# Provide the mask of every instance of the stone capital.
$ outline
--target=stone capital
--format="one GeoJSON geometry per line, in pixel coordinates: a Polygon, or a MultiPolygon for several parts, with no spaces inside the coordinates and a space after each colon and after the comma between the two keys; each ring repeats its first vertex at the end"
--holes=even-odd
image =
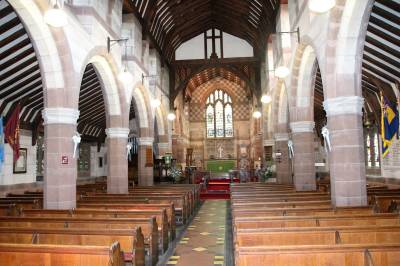
{"type": "Polygon", "coordinates": [[[126,138],[127,140],[130,131],[129,128],[107,128],[105,131],[106,134],[108,138],[126,138]]]}
{"type": "Polygon", "coordinates": [[[323,103],[324,108],[328,117],[333,116],[348,114],[353,114],[362,115],[362,109],[364,105],[364,98],[357,96],[348,96],[346,97],[338,97],[330,99],[325,100],[323,103]]]}
{"type": "Polygon", "coordinates": [[[290,126],[292,133],[306,133],[313,132],[315,126],[315,122],[313,121],[301,121],[297,122],[294,122],[290,123],[290,126]]]}
{"type": "Polygon", "coordinates": [[[289,134],[287,133],[275,133],[274,136],[275,141],[288,141],[289,139],[289,134]]]}
{"type": "Polygon", "coordinates": [[[263,146],[274,146],[275,142],[273,139],[267,139],[263,141],[263,146]]]}
{"type": "Polygon", "coordinates": [[[141,137],[136,140],[138,140],[138,144],[141,146],[152,146],[154,141],[154,138],[152,137],[141,137]]]}
{"type": "Polygon", "coordinates": [[[79,110],[68,108],[56,107],[58,108],[46,108],[42,110],[42,116],[44,121],[44,125],[51,124],[63,124],[76,125],[79,117],[79,110]]]}

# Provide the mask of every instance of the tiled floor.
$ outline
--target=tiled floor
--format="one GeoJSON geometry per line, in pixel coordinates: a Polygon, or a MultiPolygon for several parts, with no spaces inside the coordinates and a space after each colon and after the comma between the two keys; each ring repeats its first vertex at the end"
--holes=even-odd
{"type": "Polygon", "coordinates": [[[228,201],[224,200],[207,200],[203,204],[177,245],[172,255],[168,260],[166,265],[193,266],[223,265],[227,265],[225,253],[225,238],[227,215],[227,207],[228,201]]]}

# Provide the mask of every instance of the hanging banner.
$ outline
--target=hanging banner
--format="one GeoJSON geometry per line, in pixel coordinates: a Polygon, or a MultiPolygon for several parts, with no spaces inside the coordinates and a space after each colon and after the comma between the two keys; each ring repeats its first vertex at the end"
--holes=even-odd
{"type": "Polygon", "coordinates": [[[19,141],[19,120],[20,110],[21,108],[20,103],[18,103],[10,118],[8,120],[5,126],[4,131],[5,139],[9,145],[10,145],[13,150],[13,159],[15,163],[18,159],[20,154],[19,153],[20,148],[19,141]]]}
{"type": "Polygon", "coordinates": [[[146,147],[146,162],[145,166],[148,167],[153,167],[153,151],[152,147],[146,147]]]}

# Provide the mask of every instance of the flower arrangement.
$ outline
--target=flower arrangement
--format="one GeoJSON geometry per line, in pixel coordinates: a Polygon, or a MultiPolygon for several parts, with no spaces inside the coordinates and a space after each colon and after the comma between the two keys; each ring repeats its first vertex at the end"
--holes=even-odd
{"type": "Polygon", "coordinates": [[[267,161],[265,165],[260,171],[260,181],[265,182],[269,179],[272,178],[273,173],[272,172],[272,168],[273,162],[271,161],[267,161]]]}
{"type": "Polygon", "coordinates": [[[179,182],[181,179],[182,175],[182,171],[181,169],[176,167],[177,166],[173,166],[172,168],[171,166],[170,172],[170,176],[173,178],[174,182],[179,182]]]}

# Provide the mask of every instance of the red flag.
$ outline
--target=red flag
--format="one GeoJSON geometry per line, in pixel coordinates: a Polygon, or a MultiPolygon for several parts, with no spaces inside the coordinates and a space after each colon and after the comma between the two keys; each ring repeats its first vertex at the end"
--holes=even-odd
{"type": "Polygon", "coordinates": [[[19,147],[20,149],[19,140],[19,119],[20,111],[21,107],[19,102],[5,126],[4,131],[5,139],[10,146],[11,146],[13,150],[13,154],[14,161],[15,163],[18,159],[20,154],[19,153],[19,147]]]}

